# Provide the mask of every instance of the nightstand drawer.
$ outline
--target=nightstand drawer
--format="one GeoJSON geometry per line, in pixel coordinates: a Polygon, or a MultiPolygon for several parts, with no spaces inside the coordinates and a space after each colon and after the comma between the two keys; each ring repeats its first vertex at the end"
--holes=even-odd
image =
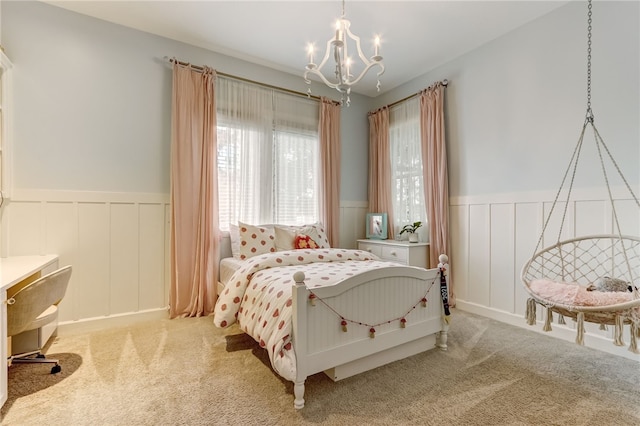
{"type": "Polygon", "coordinates": [[[429,243],[410,243],[406,241],[386,240],[360,239],[357,242],[358,249],[369,252],[377,256],[382,260],[387,261],[391,261],[402,264],[427,268],[429,267],[429,243]]]}
{"type": "Polygon", "coordinates": [[[363,250],[371,253],[377,256],[382,258],[382,248],[380,245],[364,243],[363,242],[359,242],[358,247],[361,250],[363,250]]]}
{"type": "Polygon", "coordinates": [[[398,262],[402,263],[406,263],[408,258],[408,249],[404,247],[392,246],[381,246],[382,250],[381,257],[385,260],[389,260],[398,262]]]}

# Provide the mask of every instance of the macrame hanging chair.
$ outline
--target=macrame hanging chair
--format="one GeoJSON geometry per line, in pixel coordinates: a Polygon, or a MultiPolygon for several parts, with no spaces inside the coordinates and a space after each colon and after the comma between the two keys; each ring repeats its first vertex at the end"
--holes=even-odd
{"type": "Polygon", "coordinates": [[[526,262],[521,273],[521,279],[529,296],[525,315],[529,325],[536,324],[536,304],[546,307],[544,330],[550,331],[554,313],[558,314],[558,323],[565,324],[564,318],[569,317],[577,322],[576,328],[577,332],[576,343],[584,345],[585,322],[600,324],[600,329],[606,329],[607,325],[614,325],[613,344],[624,346],[623,335],[625,325],[629,326],[630,341],[629,350],[639,354],[637,339],[640,334],[640,237],[624,235],[621,230],[604,159],[610,159],[609,169],[614,168],[624,184],[640,214],[640,203],[618,166],[594,124],[594,117],[591,107],[591,42],[592,6],[589,0],[588,7],[587,113],[581,133],[557,194],[544,224],[543,229],[531,259],[526,262]],[[612,215],[614,234],[606,235],[593,235],[560,240],[570,201],[577,168],[587,128],[592,128],[602,173],[608,194],[612,215]],[[569,181],[556,244],[539,250],[544,236],[567,180],[569,181]],[[623,291],[599,291],[606,283],[619,285],[623,291]]]}

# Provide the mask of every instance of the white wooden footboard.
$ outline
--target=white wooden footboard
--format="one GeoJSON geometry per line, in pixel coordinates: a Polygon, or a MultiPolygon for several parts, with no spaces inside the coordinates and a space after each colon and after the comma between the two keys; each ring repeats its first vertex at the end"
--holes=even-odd
{"type": "Polygon", "coordinates": [[[309,375],[324,371],[337,380],[341,375],[348,376],[433,348],[438,337],[438,346],[445,350],[447,325],[443,319],[443,307],[441,298],[439,269],[425,269],[400,266],[391,266],[360,274],[333,286],[308,290],[304,284],[304,274],[299,272],[294,275],[295,283],[293,290],[293,332],[292,337],[296,358],[297,377],[294,386],[295,401],[294,406],[299,409],[304,406],[304,382],[309,375]]]}

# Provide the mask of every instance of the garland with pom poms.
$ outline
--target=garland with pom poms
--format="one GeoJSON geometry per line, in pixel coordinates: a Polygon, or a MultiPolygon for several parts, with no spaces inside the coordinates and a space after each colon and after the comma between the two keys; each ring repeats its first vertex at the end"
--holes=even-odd
{"type": "MultiPolygon", "coordinates": [[[[365,326],[369,328],[369,338],[375,338],[376,328],[382,325],[391,323],[395,321],[399,322],[401,328],[406,328],[407,320],[407,316],[420,305],[426,308],[428,300],[427,296],[438,278],[437,276],[430,284],[424,297],[423,297],[402,315],[402,316],[375,324],[365,323],[350,319],[342,315],[338,312],[326,302],[311,291],[308,298],[309,302],[312,306],[316,306],[316,301],[320,302],[324,305],[331,311],[339,317],[341,330],[345,332],[349,331],[347,327],[349,323],[365,326]]],[[[438,276],[442,275],[442,270],[438,272],[438,276]]]]}

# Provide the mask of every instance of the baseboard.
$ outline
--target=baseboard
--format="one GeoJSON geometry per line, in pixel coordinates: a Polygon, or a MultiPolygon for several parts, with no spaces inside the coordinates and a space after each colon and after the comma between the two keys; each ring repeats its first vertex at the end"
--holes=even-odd
{"type": "Polygon", "coordinates": [[[58,336],[62,336],[96,331],[105,329],[130,325],[135,323],[153,320],[167,319],[169,317],[168,308],[159,308],[150,310],[120,314],[109,316],[89,318],[75,321],[60,322],[58,325],[58,336]]]}
{"type": "MultiPolygon", "coordinates": [[[[542,330],[543,325],[543,321],[538,321],[536,325],[530,326],[526,323],[524,316],[510,313],[457,299],[456,304],[457,309],[489,318],[518,327],[528,330],[534,331],[544,335],[575,343],[576,335],[576,331],[569,326],[557,324],[552,324],[552,331],[546,332],[542,330]]],[[[587,332],[584,338],[584,346],[629,359],[640,362],[640,354],[635,354],[628,350],[629,336],[625,334],[624,339],[626,346],[621,347],[613,344],[612,340],[602,336],[587,332]]]]}

